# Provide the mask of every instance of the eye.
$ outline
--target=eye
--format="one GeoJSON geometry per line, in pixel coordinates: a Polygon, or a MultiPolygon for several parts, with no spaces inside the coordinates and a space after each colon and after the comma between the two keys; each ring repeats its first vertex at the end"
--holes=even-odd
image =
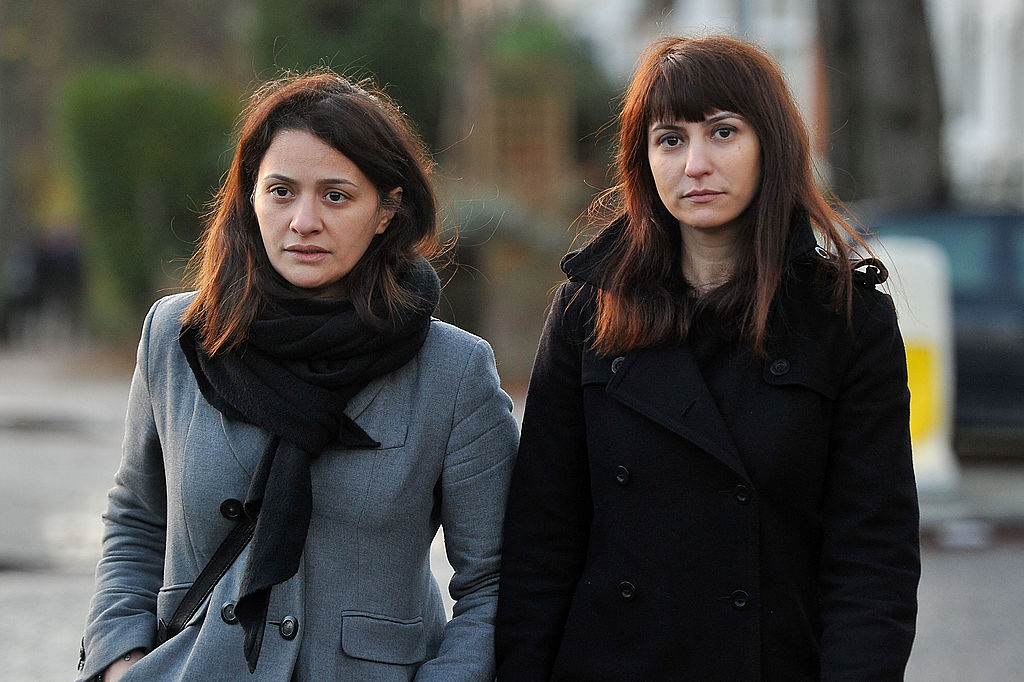
{"type": "Polygon", "coordinates": [[[713,130],[712,135],[715,139],[722,140],[726,140],[732,137],[736,133],[736,129],[731,126],[718,126],[713,130]]]}
{"type": "Polygon", "coordinates": [[[682,144],[683,140],[678,134],[672,133],[662,136],[658,141],[659,145],[670,148],[676,147],[682,144]]]}
{"type": "Polygon", "coordinates": [[[271,195],[276,198],[287,198],[291,195],[291,191],[286,187],[278,185],[272,187],[268,190],[271,195]]]}
{"type": "Polygon", "coordinates": [[[343,192],[336,190],[330,190],[325,193],[324,197],[328,202],[333,203],[340,203],[344,201],[348,198],[343,192]]]}

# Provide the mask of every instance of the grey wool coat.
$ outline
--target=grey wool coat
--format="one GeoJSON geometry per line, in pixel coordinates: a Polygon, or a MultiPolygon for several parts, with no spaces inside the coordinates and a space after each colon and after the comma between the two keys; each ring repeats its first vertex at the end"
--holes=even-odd
{"type": "MultiPolygon", "coordinates": [[[[272,591],[263,646],[255,674],[250,675],[242,654],[242,627],[229,621],[248,550],[244,551],[182,632],[150,652],[123,680],[489,680],[494,674],[492,642],[500,560],[501,524],[518,435],[508,396],[500,389],[492,352],[484,340],[435,319],[419,355],[397,371],[373,381],[350,401],[346,413],[382,446],[371,450],[327,450],[312,462],[313,512],[298,574],[272,591]],[[439,525],[444,529],[446,552],[455,572],[448,589],[455,600],[453,620],[446,622],[441,595],[429,566],[429,549],[439,525]]],[[[131,389],[122,458],[104,519],[106,527],[85,634],[86,659],[81,679],[90,679],[130,649],[153,647],[159,619],[166,621],[232,525],[221,508],[245,497],[251,474],[269,434],[255,426],[227,419],[204,399],[177,341],[181,314],[192,295],[181,294],[158,300],[145,320],[131,389]]]]}

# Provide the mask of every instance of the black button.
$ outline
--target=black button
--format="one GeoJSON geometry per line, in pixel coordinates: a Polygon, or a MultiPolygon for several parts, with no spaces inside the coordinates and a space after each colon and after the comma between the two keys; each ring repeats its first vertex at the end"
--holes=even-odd
{"type": "Polygon", "coordinates": [[[623,466],[617,466],[615,478],[617,483],[621,485],[628,485],[630,478],[630,473],[627,467],[623,466]]]}
{"type": "Polygon", "coordinates": [[[298,623],[297,619],[291,616],[287,616],[280,622],[279,627],[281,637],[286,640],[290,640],[294,638],[298,631],[298,623]]]}
{"type": "Polygon", "coordinates": [[[230,602],[223,604],[220,612],[222,620],[226,623],[230,625],[236,624],[239,620],[235,614],[235,604],[230,602]]]}
{"type": "Polygon", "coordinates": [[[625,600],[632,600],[635,598],[636,588],[630,581],[624,581],[619,583],[619,590],[621,597],[625,600]]]}
{"type": "Polygon", "coordinates": [[[220,512],[224,517],[232,520],[236,519],[242,514],[243,508],[242,503],[238,500],[229,498],[229,499],[224,500],[220,506],[220,512]]]}
{"type": "Polygon", "coordinates": [[[735,499],[741,504],[748,504],[750,500],[750,489],[746,486],[741,484],[736,486],[734,493],[735,495],[735,499]]]}
{"type": "Polygon", "coordinates": [[[614,359],[611,364],[611,370],[613,373],[617,373],[625,359],[625,356],[619,356],[614,359]]]}
{"type": "Polygon", "coordinates": [[[743,590],[735,590],[730,596],[731,602],[733,607],[739,610],[746,610],[749,606],[749,595],[743,590]]]}
{"type": "Polygon", "coordinates": [[[776,376],[781,376],[787,374],[790,370],[791,366],[788,360],[781,358],[772,362],[769,369],[772,374],[776,376]]]}

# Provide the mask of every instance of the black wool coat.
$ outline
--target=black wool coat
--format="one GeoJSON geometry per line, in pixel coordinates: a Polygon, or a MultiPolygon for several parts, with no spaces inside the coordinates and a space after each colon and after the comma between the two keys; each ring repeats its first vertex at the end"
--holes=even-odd
{"type": "Polygon", "coordinates": [[[570,279],[556,294],[539,346],[527,399],[520,446],[507,510],[496,636],[500,680],[901,680],[914,635],[919,574],[918,509],[909,438],[909,402],[905,353],[891,299],[867,283],[854,285],[852,322],[822,306],[815,284],[819,261],[809,223],[800,224],[791,242],[792,259],[776,305],[768,358],[756,358],[737,344],[721,349],[703,373],[687,343],[652,347],[609,358],[588,350],[600,253],[616,235],[614,225],[590,246],[567,257],[562,266],[570,279]]]}

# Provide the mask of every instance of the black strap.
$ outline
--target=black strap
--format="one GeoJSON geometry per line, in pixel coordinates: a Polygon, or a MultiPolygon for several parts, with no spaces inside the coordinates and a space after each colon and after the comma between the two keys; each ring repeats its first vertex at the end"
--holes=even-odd
{"type": "Polygon", "coordinates": [[[250,540],[256,523],[244,516],[237,523],[214,553],[186,594],[166,625],[165,630],[159,640],[165,641],[180,633],[210,594],[217,583],[226,572],[250,540]]]}

